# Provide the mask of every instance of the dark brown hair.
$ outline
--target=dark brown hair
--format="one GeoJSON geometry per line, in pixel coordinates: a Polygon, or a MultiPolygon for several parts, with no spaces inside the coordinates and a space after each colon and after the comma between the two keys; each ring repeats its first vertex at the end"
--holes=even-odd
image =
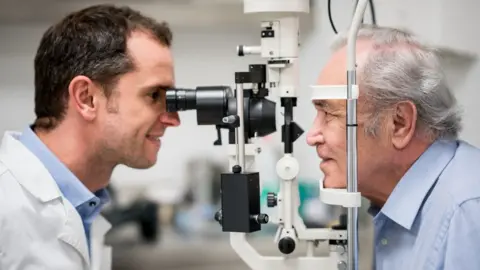
{"type": "Polygon", "coordinates": [[[138,30],[146,31],[164,45],[170,47],[172,40],[172,32],[166,22],[158,22],[128,7],[117,7],[113,5],[95,5],[69,14],[59,22],[48,29],[44,34],[41,40],[34,60],[35,78],[35,111],[36,117],[35,126],[44,129],[54,129],[63,118],[66,110],[68,95],[68,87],[70,82],[75,76],[83,75],[102,86],[105,90],[105,95],[108,97],[119,76],[132,70],[134,66],[127,52],[127,38],[133,31],[138,30]]]}

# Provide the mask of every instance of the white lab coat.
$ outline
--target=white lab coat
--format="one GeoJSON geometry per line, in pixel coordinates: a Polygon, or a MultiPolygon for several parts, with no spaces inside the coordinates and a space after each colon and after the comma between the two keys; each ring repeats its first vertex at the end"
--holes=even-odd
{"type": "Polygon", "coordinates": [[[0,148],[0,270],[107,270],[111,269],[111,247],[105,246],[103,241],[105,233],[110,229],[110,225],[101,215],[92,223],[91,234],[91,259],[89,253],[86,238],[81,218],[74,207],[64,198],[54,180],[40,161],[21,143],[12,137],[13,132],[7,132],[3,138],[0,148]]]}

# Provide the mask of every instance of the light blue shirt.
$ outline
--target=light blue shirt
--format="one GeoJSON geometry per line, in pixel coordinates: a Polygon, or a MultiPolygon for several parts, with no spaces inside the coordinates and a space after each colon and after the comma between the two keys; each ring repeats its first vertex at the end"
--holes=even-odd
{"type": "Polygon", "coordinates": [[[480,150],[462,141],[437,141],[421,156],[407,172],[395,188],[380,212],[372,207],[369,211],[374,217],[374,269],[383,270],[467,270],[480,269],[480,150]]]}
{"type": "Polygon", "coordinates": [[[102,206],[109,201],[109,195],[106,189],[102,189],[94,193],[88,190],[78,178],[55,156],[37,136],[29,126],[23,132],[17,139],[25,145],[44,165],[56,182],[63,195],[76,209],[82,219],[88,244],[90,248],[90,230],[92,222],[97,214],[101,211],[102,206]]]}

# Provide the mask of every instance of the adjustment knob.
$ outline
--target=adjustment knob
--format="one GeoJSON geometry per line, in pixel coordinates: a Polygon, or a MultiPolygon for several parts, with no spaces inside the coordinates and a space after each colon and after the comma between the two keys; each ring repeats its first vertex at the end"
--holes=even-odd
{"type": "Polygon", "coordinates": [[[259,224],[267,224],[269,221],[269,216],[266,214],[260,214],[253,216],[253,219],[259,224]]]}
{"type": "Polygon", "coordinates": [[[243,56],[245,55],[244,50],[244,45],[241,45],[237,46],[237,55],[239,56],[243,56]]]}
{"type": "Polygon", "coordinates": [[[271,192],[270,191],[267,195],[267,206],[269,207],[273,207],[277,206],[277,195],[275,193],[271,192]]]}
{"type": "Polygon", "coordinates": [[[214,218],[221,226],[222,223],[222,219],[223,215],[222,214],[222,210],[220,210],[216,212],[214,218]]]}
{"type": "Polygon", "coordinates": [[[241,173],[242,169],[241,166],[237,165],[234,165],[232,168],[232,172],[236,174],[241,173]]]}
{"type": "Polygon", "coordinates": [[[295,241],[292,238],[288,237],[284,237],[279,241],[278,246],[279,250],[284,254],[288,254],[292,253],[295,249],[296,243],[295,245],[295,241]]]}

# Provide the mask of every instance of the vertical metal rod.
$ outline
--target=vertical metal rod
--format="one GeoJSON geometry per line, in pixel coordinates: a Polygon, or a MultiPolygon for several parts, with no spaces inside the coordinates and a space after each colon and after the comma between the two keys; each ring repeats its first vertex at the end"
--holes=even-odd
{"type": "MultiPolygon", "coordinates": [[[[352,86],[356,84],[356,71],[347,71],[347,83],[348,87],[347,98],[347,192],[357,192],[357,108],[357,100],[352,98],[352,86]]],[[[357,207],[350,207],[348,210],[348,223],[347,227],[348,243],[348,263],[349,269],[356,270],[358,266],[357,264],[358,258],[358,211],[357,207]]]]}
{"type": "Polygon", "coordinates": [[[236,130],[236,137],[237,153],[238,165],[241,166],[242,172],[246,171],[245,164],[245,143],[244,120],[244,95],[243,84],[236,84],[237,111],[237,114],[239,118],[239,126],[236,130]]]}
{"type": "MultiPolygon", "coordinates": [[[[356,99],[352,99],[353,89],[352,90],[353,85],[356,85],[356,47],[357,35],[361,26],[366,8],[368,4],[368,0],[359,0],[356,6],[354,15],[352,19],[350,30],[348,34],[347,49],[347,166],[348,170],[347,175],[347,192],[357,192],[357,118],[356,112],[357,107],[357,103],[356,99]]],[[[358,270],[358,207],[352,207],[348,209],[348,223],[347,227],[348,245],[348,270],[358,270]]]]}

